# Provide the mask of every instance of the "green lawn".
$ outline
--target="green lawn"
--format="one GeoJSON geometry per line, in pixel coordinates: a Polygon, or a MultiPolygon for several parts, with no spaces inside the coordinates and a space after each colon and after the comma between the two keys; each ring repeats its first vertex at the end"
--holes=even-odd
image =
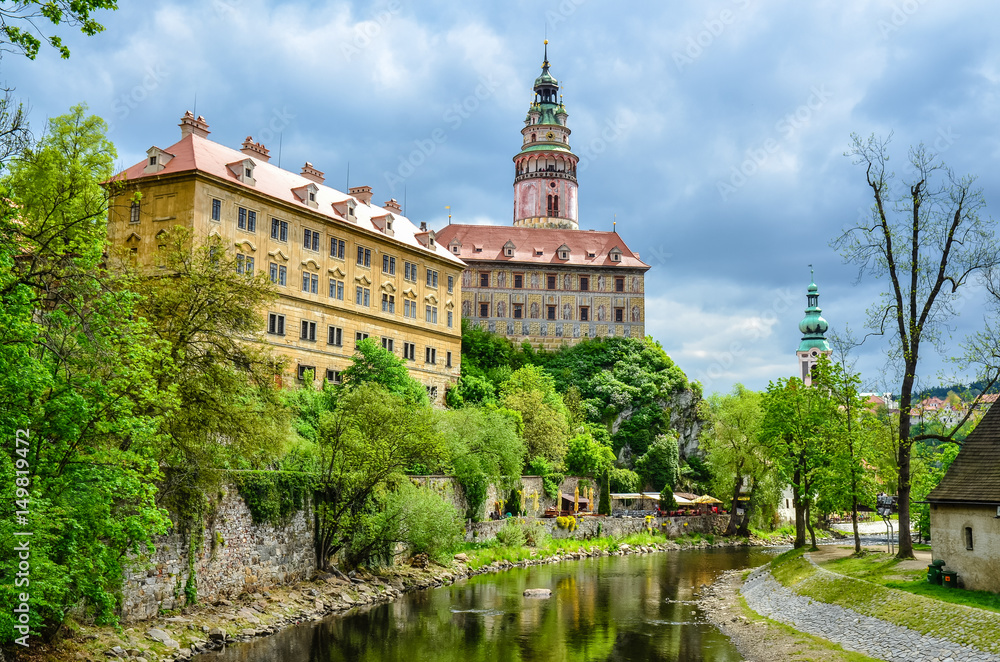
{"type": "Polygon", "coordinates": [[[896,589],[946,602],[974,607],[1000,612],[1000,594],[983,591],[972,591],[960,589],[953,589],[942,586],[930,584],[926,581],[926,569],[914,570],[898,570],[899,560],[880,552],[866,552],[863,557],[852,556],[822,564],[822,566],[836,573],[872,582],[890,588],[896,589]]]}

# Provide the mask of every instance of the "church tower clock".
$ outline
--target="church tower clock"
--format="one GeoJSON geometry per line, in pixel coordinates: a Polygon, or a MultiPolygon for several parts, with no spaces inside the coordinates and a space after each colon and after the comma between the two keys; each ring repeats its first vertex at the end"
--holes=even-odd
{"type": "Polygon", "coordinates": [[[559,93],[559,84],[549,71],[546,40],[541,75],[534,81],[534,96],[521,131],[523,138],[521,151],[515,156],[514,205],[513,225],[519,227],[579,229],[578,214],[578,200],[576,172],[579,159],[571,150],[568,139],[571,132],[566,123],[568,116],[559,93]]]}

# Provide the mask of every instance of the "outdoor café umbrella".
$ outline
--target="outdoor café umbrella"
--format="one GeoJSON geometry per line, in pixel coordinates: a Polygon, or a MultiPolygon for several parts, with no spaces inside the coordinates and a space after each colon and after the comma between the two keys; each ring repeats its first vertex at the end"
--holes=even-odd
{"type": "Polygon", "coordinates": [[[693,500],[693,503],[702,504],[713,504],[722,503],[721,500],[715,498],[709,495],[703,495],[693,500]]]}

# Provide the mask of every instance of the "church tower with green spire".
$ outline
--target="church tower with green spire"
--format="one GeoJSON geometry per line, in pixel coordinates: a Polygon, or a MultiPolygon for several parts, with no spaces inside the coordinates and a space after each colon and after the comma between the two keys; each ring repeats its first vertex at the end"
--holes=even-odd
{"type": "Polygon", "coordinates": [[[807,291],[807,307],[805,311],[805,316],[798,326],[803,335],[796,354],[799,360],[800,372],[800,377],[807,386],[811,385],[813,368],[819,360],[819,356],[824,354],[828,356],[832,353],[825,335],[829,325],[821,315],[821,309],[818,304],[819,292],[814,277],[811,269],[811,282],[807,291]]]}
{"type": "Polygon", "coordinates": [[[517,227],[579,229],[577,181],[576,177],[578,158],[571,150],[568,139],[571,132],[567,125],[568,114],[561,98],[558,81],[550,74],[546,40],[541,75],[534,81],[534,96],[521,131],[523,137],[521,150],[515,155],[514,206],[513,224],[517,227]]]}

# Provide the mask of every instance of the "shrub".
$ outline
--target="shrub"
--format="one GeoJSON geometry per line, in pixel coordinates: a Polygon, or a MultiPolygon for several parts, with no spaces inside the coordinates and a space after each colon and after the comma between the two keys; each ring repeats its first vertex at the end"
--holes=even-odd
{"type": "Polygon", "coordinates": [[[396,492],[403,506],[402,521],[402,537],[412,554],[425,553],[430,557],[440,561],[459,545],[462,539],[463,522],[456,507],[439,494],[428,488],[415,486],[407,482],[396,492]]]}
{"type": "Polygon", "coordinates": [[[497,544],[504,547],[523,547],[526,541],[526,537],[524,529],[521,523],[517,518],[512,517],[506,519],[502,527],[497,531],[496,538],[497,544]]]}
{"type": "Polygon", "coordinates": [[[546,546],[551,539],[551,535],[549,531],[548,526],[540,522],[535,522],[528,524],[526,523],[523,528],[527,545],[533,547],[537,548],[546,546]]]}

